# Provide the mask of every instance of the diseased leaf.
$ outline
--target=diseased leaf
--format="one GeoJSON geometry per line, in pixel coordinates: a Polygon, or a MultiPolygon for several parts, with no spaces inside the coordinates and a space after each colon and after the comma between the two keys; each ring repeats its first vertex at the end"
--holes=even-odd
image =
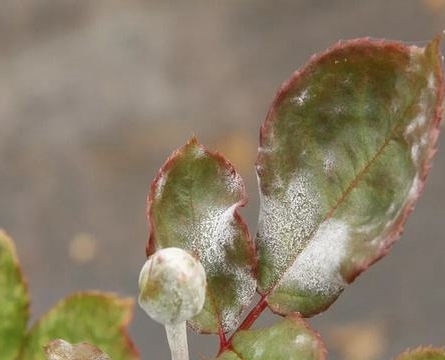
{"type": "Polygon", "coordinates": [[[240,360],[241,358],[232,351],[228,350],[226,350],[219,356],[218,356],[217,360],[240,360]]]}
{"type": "Polygon", "coordinates": [[[187,250],[200,260],[206,272],[207,280],[206,300],[202,312],[188,323],[198,331],[209,333],[221,333],[230,331],[237,325],[241,311],[250,301],[255,291],[256,284],[253,274],[256,262],[254,247],[245,224],[238,212],[238,208],[246,203],[245,189],[242,180],[231,165],[220,154],[210,152],[197,142],[196,138],[192,138],[185,146],[175,152],[162,167],[152,184],[148,199],[147,212],[150,229],[150,236],[146,255],[151,255],[156,249],[168,247],[178,247],[187,250]]]}
{"type": "Polygon", "coordinates": [[[57,339],[50,342],[44,349],[48,360],[111,360],[110,357],[95,346],[87,343],[81,343],[72,345],[68,342],[61,339],[57,339]]]}
{"type": "Polygon", "coordinates": [[[445,360],[445,350],[443,349],[428,347],[421,347],[414,350],[407,351],[394,360],[445,360]]]}
{"type": "Polygon", "coordinates": [[[323,54],[313,57],[305,67],[295,73],[280,89],[262,126],[257,166],[261,195],[261,206],[258,232],[256,242],[259,254],[258,289],[274,312],[285,314],[297,311],[308,317],[327,308],[356,276],[384,255],[400,234],[404,223],[423,187],[435,149],[443,97],[442,65],[439,50],[439,36],[424,49],[392,42],[363,39],[341,42],[323,54]]]}
{"type": "Polygon", "coordinates": [[[238,360],[236,359],[248,360],[325,360],[325,349],[318,335],[311,330],[303,319],[296,314],[291,314],[271,327],[257,330],[243,330],[236,333],[233,338],[231,350],[227,350],[218,357],[218,360],[238,360]]]}
{"type": "Polygon", "coordinates": [[[16,358],[20,350],[21,345],[25,338],[27,323],[29,315],[29,301],[27,288],[21,272],[13,241],[0,228],[0,352],[2,360],[12,360],[16,358]]]}
{"type": "Polygon", "coordinates": [[[97,346],[114,360],[130,360],[139,358],[133,344],[130,340],[126,331],[132,313],[133,299],[120,299],[112,294],[108,294],[96,292],[76,293],[57,304],[32,327],[22,350],[21,360],[45,360],[44,346],[54,339],[62,338],[72,343],[86,342],[97,346]]]}

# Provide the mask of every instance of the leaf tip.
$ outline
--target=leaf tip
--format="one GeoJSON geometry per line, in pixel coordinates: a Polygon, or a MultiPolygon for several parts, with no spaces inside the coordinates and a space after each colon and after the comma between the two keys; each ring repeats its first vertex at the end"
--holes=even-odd
{"type": "Polygon", "coordinates": [[[409,349],[404,352],[395,358],[394,360],[445,360],[445,348],[441,347],[441,348],[434,347],[430,345],[431,346],[421,346],[414,349],[409,349]]]}

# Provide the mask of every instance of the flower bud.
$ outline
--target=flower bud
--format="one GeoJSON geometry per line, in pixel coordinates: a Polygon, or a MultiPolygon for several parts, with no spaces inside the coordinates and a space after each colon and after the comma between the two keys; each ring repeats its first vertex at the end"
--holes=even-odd
{"type": "Polygon", "coordinates": [[[144,311],[153,319],[163,324],[178,324],[187,320],[198,314],[202,309],[205,300],[206,282],[206,276],[205,271],[200,262],[184,250],[179,248],[165,248],[157,251],[151,256],[148,259],[142,268],[139,278],[139,304],[144,311]]]}

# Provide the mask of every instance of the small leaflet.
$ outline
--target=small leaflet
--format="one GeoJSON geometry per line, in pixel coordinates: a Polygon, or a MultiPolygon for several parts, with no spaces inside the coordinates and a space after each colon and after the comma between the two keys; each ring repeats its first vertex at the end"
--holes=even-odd
{"type": "Polygon", "coordinates": [[[255,293],[256,283],[254,273],[256,265],[255,249],[244,221],[237,210],[247,202],[243,181],[231,164],[221,154],[210,152],[197,142],[197,138],[192,138],[185,146],[174,152],[160,170],[152,184],[148,198],[147,213],[150,230],[147,255],[151,254],[158,249],[166,247],[178,247],[188,251],[200,260],[206,272],[207,282],[206,300],[202,312],[188,322],[190,326],[200,332],[221,334],[233,330],[239,322],[241,312],[250,302],[255,293]]]}
{"type": "Polygon", "coordinates": [[[319,335],[309,328],[306,322],[298,314],[290,314],[285,318],[270,327],[252,330],[242,330],[235,334],[233,340],[231,349],[227,350],[220,354],[217,360],[266,360],[275,359],[298,360],[326,360],[326,351],[324,346],[320,339],[319,335]]]}

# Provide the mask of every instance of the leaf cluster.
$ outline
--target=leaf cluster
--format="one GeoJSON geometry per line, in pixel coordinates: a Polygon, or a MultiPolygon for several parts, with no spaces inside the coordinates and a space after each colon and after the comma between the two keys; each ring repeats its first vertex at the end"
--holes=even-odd
{"type": "MultiPolygon", "coordinates": [[[[424,48],[388,41],[361,39],[343,42],[314,57],[279,88],[260,131],[260,143],[256,164],[261,202],[256,236],[252,237],[238,209],[248,202],[242,179],[231,164],[221,154],[208,150],[194,138],[171,155],[161,169],[150,187],[147,204],[147,214],[150,230],[146,252],[148,257],[161,248],[176,247],[184,249],[202,262],[207,278],[206,297],[202,311],[187,322],[190,327],[201,333],[215,334],[220,338],[219,360],[324,360],[326,351],[317,333],[310,328],[304,319],[326,310],[358,275],[386,254],[402,232],[403,226],[424,185],[436,149],[444,90],[439,36],[424,48]],[[251,326],[266,308],[283,318],[270,327],[255,329],[251,326]],[[252,305],[255,293],[259,301],[252,305]]],[[[0,349],[3,360],[45,359],[45,351],[50,360],[137,359],[137,354],[125,331],[133,301],[98,292],[77,293],[58,303],[28,330],[29,297],[12,241],[4,232],[0,232],[0,349]]],[[[444,360],[445,352],[439,349],[421,348],[401,355],[397,360],[444,360]]]]}

